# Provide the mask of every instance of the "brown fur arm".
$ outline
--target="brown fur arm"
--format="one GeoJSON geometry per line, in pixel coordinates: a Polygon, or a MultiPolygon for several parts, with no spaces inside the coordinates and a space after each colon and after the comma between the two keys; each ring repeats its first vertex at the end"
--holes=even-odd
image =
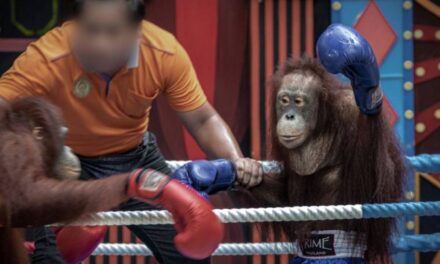
{"type": "Polygon", "coordinates": [[[284,177],[277,175],[264,175],[262,183],[246,191],[251,199],[251,201],[246,201],[257,206],[268,206],[272,207],[285,206],[279,201],[284,201],[286,198],[286,185],[284,181],[284,177]]]}
{"type": "Polygon", "coordinates": [[[336,109],[338,113],[341,117],[342,121],[346,122],[350,122],[350,121],[354,123],[357,121],[352,119],[360,113],[360,111],[356,103],[353,91],[351,87],[352,86],[345,86],[340,89],[336,90],[334,94],[335,98],[334,102],[336,105],[336,109]]]}
{"type": "Polygon", "coordinates": [[[22,227],[30,225],[37,226],[57,222],[74,220],[82,215],[112,209],[129,198],[125,194],[126,183],[128,175],[117,175],[112,177],[100,180],[83,182],[79,181],[60,181],[52,179],[43,179],[36,182],[30,183],[29,189],[24,195],[17,194],[11,196],[10,202],[11,214],[10,219],[12,227],[22,227]]]}
{"type": "MultiPolygon", "coordinates": [[[[356,116],[356,114],[361,114],[359,108],[356,104],[356,102],[353,90],[351,86],[341,86],[343,87],[336,92],[335,93],[337,105],[337,107],[336,108],[342,116],[345,121],[350,121],[350,118],[353,122],[353,116],[356,116]]],[[[381,114],[370,116],[371,117],[379,116],[383,113],[379,113],[381,114]]]]}

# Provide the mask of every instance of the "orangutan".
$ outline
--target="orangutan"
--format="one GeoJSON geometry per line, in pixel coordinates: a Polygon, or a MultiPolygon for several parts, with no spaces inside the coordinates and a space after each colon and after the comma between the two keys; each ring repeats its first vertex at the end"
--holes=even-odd
{"type": "MultiPolygon", "coordinates": [[[[178,228],[175,239],[176,247],[182,254],[194,259],[202,259],[208,257],[217,247],[223,236],[223,226],[212,211],[212,206],[195,191],[163,174],[153,170],[141,168],[129,173],[120,174],[93,181],[82,181],[66,179],[65,173],[71,174],[73,161],[66,161],[66,157],[71,159],[73,155],[68,153],[63,145],[64,131],[59,111],[54,106],[40,98],[28,98],[9,103],[0,100],[0,260],[1,264],[17,264],[28,263],[21,232],[18,228],[70,221],[90,213],[112,209],[130,198],[138,199],[149,204],[161,206],[171,212],[178,228]],[[67,172],[59,164],[70,165],[67,172]],[[207,233],[211,234],[209,238],[203,237],[207,233]]],[[[89,245],[77,245],[73,248],[67,248],[67,254],[61,253],[68,263],[79,263],[91,253],[99,240],[95,241],[90,238],[93,243],[89,245]]]]}
{"type": "MultiPolygon", "coordinates": [[[[283,162],[285,168],[278,177],[266,177],[261,185],[251,190],[252,195],[266,206],[292,206],[335,205],[398,202],[401,198],[405,169],[400,148],[389,122],[385,110],[374,116],[368,116],[361,113],[355,103],[352,88],[344,85],[324,69],[315,58],[289,59],[275,74],[272,81],[273,93],[271,105],[272,158],[283,162]]],[[[390,238],[395,219],[375,219],[371,220],[319,221],[282,223],[283,230],[291,241],[306,241],[312,231],[327,230],[339,230],[354,231],[357,235],[355,241],[366,241],[366,259],[386,258],[389,253],[390,238]]],[[[281,225],[277,222],[274,227],[281,225]]]]}
{"type": "Polygon", "coordinates": [[[16,227],[25,227],[29,225],[42,225],[59,221],[68,221],[78,217],[82,214],[111,208],[126,200],[125,189],[127,177],[113,177],[109,180],[112,184],[101,182],[90,183],[79,181],[62,180],[63,174],[59,175],[57,166],[64,149],[63,138],[62,119],[58,111],[54,106],[39,98],[29,98],[14,102],[10,104],[5,102],[1,103],[0,116],[1,121],[0,132],[0,171],[2,175],[0,179],[0,193],[7,209],[8,215],[7,221],[1,222],[16,227]],[[91,195],[103,203],[89,203],[91,195]]]}
{"type": "Polygon", "coordinates": [[[68,221],[79,217],[84,214],[109,209],[126,200],[125,189],[127,176],[110,177],[106,182],[95,182],[91,184],[86,182],[63,180],[65,174],[56,174],[62,170],[58,165],[60,160],[63,164],[63,138],[62,119],[57,109],[43,100],[36,97],[17,101],[11,104],[2,101],[0,105],[0,164],[0,199],[1,203],[0,236],[0,263],[28,263],[27,255],[24,250],[21,230],[11,228],[16,227],[38,226],[59,221],[68,221]],[[90,199],[103,202],[97,203],[90,203],[90,199]]]}

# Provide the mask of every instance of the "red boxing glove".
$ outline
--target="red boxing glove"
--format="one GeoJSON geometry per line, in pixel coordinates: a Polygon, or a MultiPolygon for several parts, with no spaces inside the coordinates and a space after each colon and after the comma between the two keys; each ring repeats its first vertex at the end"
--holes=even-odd
{"type": "Polygon", "coordinates": [[[90,256],[96,248],[103,240],[106,233],[109,227],[103,226],[96,226],[94,227],[64,227],[56,230],[56,237],[57,247],[61,255],[68,264],[75,264],[80,263],[90,256]]]}
{"type": "Polygon", "coordinates": [[[177,234],[174,240],[177,249],[184,255],[190,258],[197,259],[203,259],[209,257],[222,241],[224,232],[224,226],[212,211],[213,209],[212,205],[193,189],[159,172],[147,169],[140,169],[131,173],[128,186],[127,193],[130,197],[136,198],[153,205],[159,205],[166,209],[172,214],[177,232],[177,234]]]}
{"type": "Polygon", "coordinates": [[[29,254],[33,254],[35,252],[36,246],[35,248],[35,243],[31,241],[25,241],[24,244],[25,249],[29,254]]]}

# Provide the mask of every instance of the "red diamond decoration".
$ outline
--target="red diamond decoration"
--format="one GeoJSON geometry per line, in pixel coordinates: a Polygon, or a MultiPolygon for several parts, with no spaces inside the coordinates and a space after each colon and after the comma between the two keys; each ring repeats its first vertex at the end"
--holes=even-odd
{"type": "MultiPolygon", "coordinates": [[[[369,1],[367,6],[358,19],[354,27],[361,34],[365,37],[372,47],[377,59],[378,64],[381,65],[383,61],[386,57],[397,39],[397,35],[382,13],[375,1],[369,1]]],[[[389,117],[390,123],[394,126],[399,118],[397,113],[388,99],[384,96],[384,102],[383,106],[389,117]]]]}
{"type": "Polygon", "coordinates": [[[377,5],[375,1],[370,1],[369,3],[358,19],[354,27],[354,28],[364,36],[371,45],[374,51],[379,65],[381,65],[397,38],[397,36],[393,29],[386,19],[377,5]]]}

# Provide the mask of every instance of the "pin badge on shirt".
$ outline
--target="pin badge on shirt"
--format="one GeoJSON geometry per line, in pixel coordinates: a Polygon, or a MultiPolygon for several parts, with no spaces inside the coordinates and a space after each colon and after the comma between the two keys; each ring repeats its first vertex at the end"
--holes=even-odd
{"type": "Polygon", "coordinates": [[[88,79],[83,77],[82,77],[75,82],[73,92],[75,96],[79,98],[83,98],[89,95],[91,91],[92,88],[90,83],[88,79]]]}

